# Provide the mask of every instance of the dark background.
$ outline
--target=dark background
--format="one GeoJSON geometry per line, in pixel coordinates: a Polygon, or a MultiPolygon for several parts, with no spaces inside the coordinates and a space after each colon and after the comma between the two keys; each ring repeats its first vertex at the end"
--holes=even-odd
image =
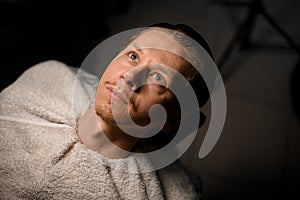
{"type": "MultiPolygon", "coordinates": [[[[197,157],[203,135],[208,124],[199,130],[199,135],[181,160],[203,179],[204,199],[300,199],[300,142],[299,107],[299,79],[300,9],[300,2],[296,0],[275,1],[269,0],[255,1],[231,1],[221,0],[185,1],[157,0],[149,1],[127,0],[95,1],[87,0],[0,0],[0,20],[1,90],[16,80],[19,75],[31,66],[45,60],[55,59],[77,68],[89,52],[100,42],[112,35],[133,28],[142,27],[158,22],[185,23],[193,27],[206,38],[212,49],[224,80],[227,93],[228,108],[226,122],[221,137],[212,152],[202,160],[197,157]]],[[[209,105],[203,109],[209,111],[209,105]]]]}

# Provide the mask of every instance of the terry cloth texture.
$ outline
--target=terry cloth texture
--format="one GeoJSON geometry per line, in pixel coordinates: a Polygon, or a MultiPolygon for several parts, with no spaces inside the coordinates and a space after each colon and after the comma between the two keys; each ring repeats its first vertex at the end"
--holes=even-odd
{"type": "MultiPolygon", "coordinates": [[[[87,149],[79,140],[76,134],[76,115],[72,109],[73,89],[76,73],[74,69],[56,61],[49,61],[38,64],[26,71],[17,81],[1,92],[0,101],[0,199],[105,199],[119,199],[130,200],[151,199],[155,200],[164,199],[170,199],[174,200],[181,199],[200,199],[198,182],[193,180],[191,175],[178,161],[163,169],[147,173],[131,173],[115,170],[111,165],[118,165],[125,169],[131,167],[139,168],[139,162],[130,157],[119,159],[108,159],[93,151],[87,149]]],[[[82,95],[85,91],[83,86],[82,95]]]]}

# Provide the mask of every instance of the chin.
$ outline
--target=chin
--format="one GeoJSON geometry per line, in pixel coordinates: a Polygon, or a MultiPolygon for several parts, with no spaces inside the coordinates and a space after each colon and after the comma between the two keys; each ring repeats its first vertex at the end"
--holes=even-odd
{"type": "Polygon", "coordinates": [[[117,125],[115,118],[122,119],[118,122],[123,125],[127,124],[128,120],[126,120],[126,116],[125,116],[124,112],[114,113],[116,115],[113,115],[111,107],[111,105],[96,105],[95,108],[96,114],[105,122],[112,125],[117,125]]]}
{"type": "Polygon", "coordinates": [[[95,105],[96,114],[104,121],[109,124],[113,125],[117,125],[115,118],[119,119],[118,122],[119,125],[123,125],[125,126],[132,123],[130,123],[128,122],[132,120],[139,126],[145,126],[149,124],[151,120],[150,120],[149,116],[141,112],[138,115],[130,109],[129,108],[129,112],[132,118],[129,120],[127,115],[128,111],[126,107],[126,110],[123,106],[116,109],[118,112],[114,112],[114,114],[113,116],[111,104],[104,104],[106,105],[100,104],[102,105],[95,105]]]}
{"type": "Polygon", "coordinates": [[[104,121],[110,124],[116,124],[114,119],[113,116],[111,109],[111,106],[109,105],[95,105],[95,110],[97,115],[104,121]]]}

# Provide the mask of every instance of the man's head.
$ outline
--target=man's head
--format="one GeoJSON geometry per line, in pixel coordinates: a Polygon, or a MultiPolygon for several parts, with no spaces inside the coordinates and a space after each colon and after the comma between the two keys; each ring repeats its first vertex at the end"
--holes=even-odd
{"type": "MultiPolygon", "coordinates": [[[[192,32],[187,26],[182,25],[178,25],[166,27],[166,24],[153,25],[160,28],[152,28],[143,32],[136,36],[124,50],[111,62],[102,76],[97,89],[96,96],[95,106],[97,114],[105,121],[111,124],[116,125],[114,117],[122,118],[124,112],[128,112],[135,123],[142,126],[146,125],[150,122],[149,111],[153,105],[158,104],[163,105],[167,113],[167,119],[162,132],[170,132],[176,130],[180,122],[182,114],[176,97],[169,88],[177,81],[175,70],[184,76],[191,84],[197,96],[200,108],[206,102],[209,97],[208,91],[202,78],[198,71],[181,55],[187,55],[193,57],[197,60],[196,54],[192,48],[185,40],[175,33],[178,31],[187,35],[192,35],[196,33],[192,32]],[[116,117],[112,112],[112,101],[116,102],[116,106],[120,105],[120,108],[128,108],[128,111],[120,109],[116,117]],[[167,50],[172,49],[172,51],[167,50]]],[[[150,123],[155,126],[162,122],[158,118],[150,123]]],[[[126,124],[126,118],[124,117],[124,124],[126,124]]],[[[204,39],[203,42],[207,45],[204,39]]]]}

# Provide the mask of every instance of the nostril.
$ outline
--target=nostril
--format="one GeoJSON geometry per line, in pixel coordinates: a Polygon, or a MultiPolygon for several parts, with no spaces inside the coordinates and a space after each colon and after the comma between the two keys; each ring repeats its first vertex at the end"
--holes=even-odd
{"type": "Polygon", "coordinates": [[[122,82],[126,84],[130,89],[134,91],[136,88],[136,86],[134,82],[131,78],[131,76],[124,74],[126,75],[122,74],[124,75],[120,75],[119,79],[123,81],[122,82]]]}
{"type": "Polygon", "coordinates": [[[135,88],[134,89],[135,86],[133,82],[128,80],[127,83],[127,84],[130,88],[134,90],[135,88]]]}

